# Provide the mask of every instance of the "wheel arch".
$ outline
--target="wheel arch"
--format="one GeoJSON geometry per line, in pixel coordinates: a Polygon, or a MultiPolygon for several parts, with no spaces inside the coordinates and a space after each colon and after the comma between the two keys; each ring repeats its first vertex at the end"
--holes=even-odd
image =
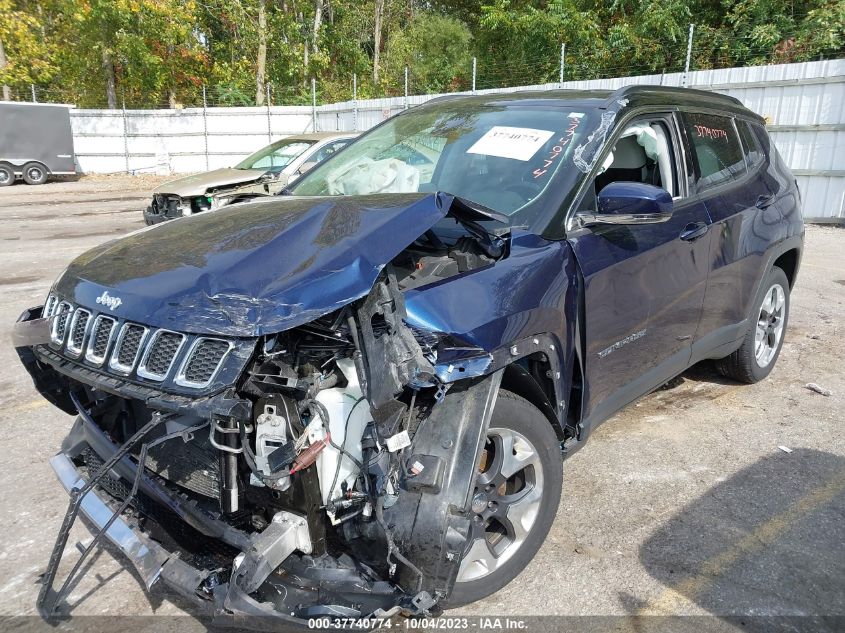
{"type": "Polygon", "coordinates": [[[790,290],[793,289],[796,280],[800,258],[800,250],[797,246],[782,253],[772,262],[772,266],[775,266],[783,270],[786,275],[789,282],[790,290]]]}
{"type": "Polygon", "coordinates": [[[540,358],[533,359],[527,358],[511,364],[506,367],[502,376],[502,383],[501,388],[524,398],[540,410],[554,430],[558,440],[563,441],[565,434],[563,427],[558,419],[553,403],[554,393],[554,385],[542,385],[535,375],[539,371],[545,375],[552,370],[548,359],[540,358]]]}
{"type": "MultiPolygon", "coordinates": [[[[791,276],[789,271],[785,271],[791,290],[796,280],[800,266],[804,234],[800,234],[791,236],[775,244],[769,249],[763,265],[754,284],[752,297],[756,297],[769,271],[775,266],[781,267],[778,262],[784,263],[784,265],[792,265],[791,276]]],[[[746,327],[750,327],[750,323],[746,322],[746,327]]]]}
{"type": "Polygon", "coordinates": [[[33,164],[41,167],[48,176],[52,174],[52,172],[48,166],[44,162],[40,160],[32,159],[34,160],[29,160],[22,164],[21,167],[22,170],[28,166],[33,164]]]}

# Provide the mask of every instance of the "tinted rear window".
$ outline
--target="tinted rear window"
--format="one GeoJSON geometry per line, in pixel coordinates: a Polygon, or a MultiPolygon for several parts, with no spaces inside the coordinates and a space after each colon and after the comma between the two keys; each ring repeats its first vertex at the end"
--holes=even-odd
{"type": "Polygon", "coordinates": [[[698,168],[697,192],[729,181],[745,174],[746,168],[742,146],[731,118],[715,115],[695,113],[684,113],[683,117],[698,168]]]}

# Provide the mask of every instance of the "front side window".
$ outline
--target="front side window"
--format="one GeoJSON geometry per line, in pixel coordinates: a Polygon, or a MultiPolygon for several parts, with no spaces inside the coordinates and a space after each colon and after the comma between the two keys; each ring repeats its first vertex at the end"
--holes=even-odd
{"type": "Polygon", "coordinates": [[[742,176],[746,173],[745,157],[733,120],[729,117],[698,113],[683,113],[682,117],[696,162],[698,172],[696,190],[700,192],[708,188],[725,183],[742,176]]]}
{"type": "Polygon", "coordinates": [[[272,172],[279,172],[314,143],[309,141],[284,139],[269,145],[251,155],[236,165],[234,169],[265,169],[272,172]]]}
{"type": "Polygon", "coordinates": [[[550,187],[572,188],[582,173],[573,165],[573,151],[597,125],[599,117],[595,108],[524,107],[512,104],[479,104],[471,102],[444,102],[419,107],[397,116],[361,137],[338,156],[316,167],[291,188],[291,194],[300,196],[352,195],[441,191],[470,200],[504,214],[514,215],[524,208],[526,217],[532,212],[527,208],[550,187]]]}
{"type": "Polygon", "coordinates": [[[609,183],[619,181],[634,182],[653,185],[664,189],[674,196],[678,194],[677,176],[675,168],[670,132],[664,121],[656,120],[640,120],[626,127],[605,159],[596,178],[596,187],[599,192],[609,183]]]}
{"type": "Polygon", "coordinates": [[[637,120],[628,124],[614,141],[597,172],[580,205],[580,210],[595,211],[598,207],[598,196],[605,187],[614,182],[633,182],[652,185],[664,189],[674,197],[681,196],[678,171],[675,160],[673,137],[665,117],[652,118],[650,117],[637,120]]]}

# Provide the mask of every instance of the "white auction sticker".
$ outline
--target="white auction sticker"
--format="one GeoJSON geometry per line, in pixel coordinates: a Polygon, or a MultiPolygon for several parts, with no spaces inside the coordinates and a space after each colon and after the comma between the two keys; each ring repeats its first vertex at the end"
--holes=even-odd
{"type": "Polygon", "coordinates": [[[481,154],[525,161],[529,160],[555,133],[551,131],[517,127],[494,126],[468,149],[466,153],[481,154]]]}
{"type": "Polygon", "coordinates": [[[408,432],[405,430],[387,439],[386,444],[389,452],[395,452],[403,449],[411,445],[411,443],[408,432]]]}

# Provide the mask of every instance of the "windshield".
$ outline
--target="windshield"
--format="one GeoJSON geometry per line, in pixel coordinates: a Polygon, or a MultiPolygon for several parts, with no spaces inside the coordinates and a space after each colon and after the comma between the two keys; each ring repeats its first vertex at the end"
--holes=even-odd
{"type": "Polygon", "coordinates": [[[352,143],[341,153],[318,166],[291,188],[292,195],[309,196],[443,191],[472,201],[504,214],[512,215],[542,195],[561,166],[568,162],[570,171],[578,173],[571,163],[573,148],[578,145],[596,117],[594,108],[582,108],[578,111],[550,107],[522,106],[513,102],[500,106],[463,101],[424,105],[389,120],[352,143]]]}
{"type": "Polygon", "coordinates": [[[315,142],[299,139],[283,139],[267,146],[249,156],[234,167],[238,169],[265,169],[276,172],[280,171],[311,146],[315,142]]]}

